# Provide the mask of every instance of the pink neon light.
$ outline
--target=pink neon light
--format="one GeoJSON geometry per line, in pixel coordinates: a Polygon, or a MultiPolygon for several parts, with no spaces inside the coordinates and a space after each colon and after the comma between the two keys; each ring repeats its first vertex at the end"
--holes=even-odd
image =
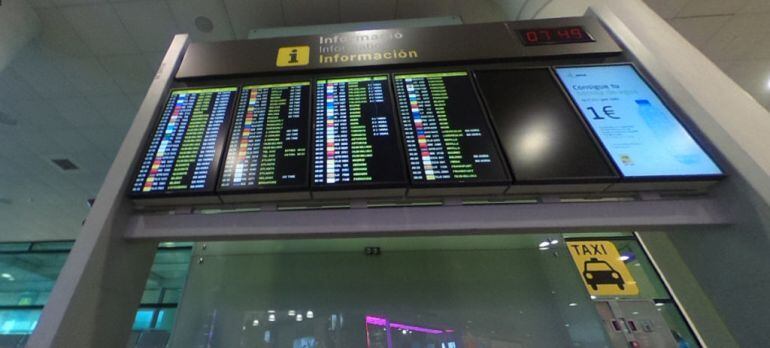
{"type": "MultiPolygon", "coordinates": [[[[390,322],[389,326],[396,329],[407,330],[431,334],[441,334],[445,331],[440,330],[421,327],[392,322],[390,322]]],[[[386,318],[383,318],[371,316],[366,316],[366,323],[379,326],[386,326],[387,320],[386,318]]],[[[452,331],[447,330],[448,333],[452,331]]]]}

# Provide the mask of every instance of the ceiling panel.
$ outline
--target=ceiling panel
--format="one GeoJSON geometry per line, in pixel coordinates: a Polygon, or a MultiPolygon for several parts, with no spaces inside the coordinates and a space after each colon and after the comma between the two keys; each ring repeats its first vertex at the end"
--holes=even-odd
{"type": "Polygon", "coordinates": [[[142,54],[134,54],[132,55],[125,55],[103,56],[99,57],[99,60],[113,79],[124,93],[136,93],[145,92],[149,87],[152,80],[153,74],[150,69],[148,63],[142,54]]]}
{"type": "Polygon", "coordinates": [[[740,10],[747,4],[749,0],[691,0],[685,5],[677,15],[679,17],[702,16],[712,15],[731,14],[737,13],[740,10]]]}
{"type": "Polygon", "coordinates": [[[725,73],[733,79],[737,83],[748,92],[761,104],[766,106],[770,104],[770,86],[767,85],[770,80],[770,59],[756,60],[745,60],[735,61],[730,67],[725,70],[725,73]]]}
{"type": "Polygon", "coordinates": [[[10,105],[17,100],[24,99],[32,99],[39,98],[39,94],[33,89],[31,85],[21,78],[15,70],[11,69],[5,69],[0,72],[0,104],[10,105]]]}
{"type": "Polygon", "coordinates": [[[506,16],[505,10],[496,2],[486,1],[481,2],[459,1],[457,4],[457,13],[461,16],[463,23],[481,23],[495,21],[504,21],[508,19],[506,16]]]}
{"type": "Polygon", "coordinates": [[[342,22],[380,21],[385,20],[391,20],[396,18],[396,0],[339,0],[340,12],[340,17],[342,22]]]}
{"type": "Polygon", "coordinates": [[[20,51],[10,66],[16,73],[21,78],[27,83],[42,97],[51,98],[71,96],[77,95],[78,93],[74,85],[66,79],[59,69],[55,67],[55,63],[58,59],[40,47],[37,41],[33,41],[20,51]]]}
{"type": "Polygon", "coordinates": [[[95,5],[71,6],[61,8],[61,12],[74,28],[78,34],[90,48],[93,53],[98,55],[121,54],[137,53],[138,49],[122,23],[119,16],[115,12],[111,4],[93,4],[95,5]]]}
{"type": "Polygon", "coordinates": [[[51,8],[57,5],[52,1],[54,0],[27,0],[28,3],[34,8],[51,8]]]}
{"type": "Polygon", "coordinates": [[[17,126],[20,132],[30,131],[34,132],[40,129],[70,129],[75,128],[70,123],[58,116],[57,110],[49,103],[42,99],[26,99],[24,100],[19,100],[13,107],[17,114],[18,122],[17,126]]]}
{"type": "Polygon", "coordinates": [[[85,97],[71,97],[67,98],[48,99],[48,102],[50,102],[56,110],[59,116],[67,121],[77,129],[81,129],[91,127],[99,127],[106,126],[107,124],[95,107],[90,104],[85,97]]]}
{"type": "Polygon", "coordinates": [[[86,57],[61,57],[57,62],[61,71],[81,95],[103,95],[120,93],[120,89],[114,80],[94,56],[86,57]]]}
{"type": "Polygon", "coordinates": [[[447,16],[458,14],[455,10],[455,1],[451,0],[399,0],[397,4],[397,18],[413,18],[424,17],[447,16]]]}
{"type": "Polygon", "coordinates": [[[719,16],[707,16],[697,17],[675,18],[671,21],[671,25],[685,37],[695,46],[700,48],[720,29],[729,21],[731,16],[727,15],[721,15],[719,16]]]}
{"type": "Polygon", "coordinates": [[[174,20],[170,10],[165,1],[149,0],[151,1],[122,2],[113,4],[115,10],[133,39],[142,51],[155,51],[167,49],[174,35],[180,32],[174,20]]]}
{"type": "Polygon", "coordinates": [[[127,132],[127,129],[120,129],[110,126],[103,127],[95,127],[83,129],[82,130],[86,137],[95,144],[106,154],[111,156],[115,156],[121,143],[127,132]]]}
{"type": "MultiPolygon", "coordinates": [[[[674,18],[690,0],[645,0],[645,3],[651,8],[660,16],[666,19],[674,18]]],[[[697,1],[699,0],[692,0],[697,1]]]]}
{"type": "Polygon", "coordinates": [[[203,41],[230,40],[234,38],[234,34],[227,11],[222,0],[167,0],[175,20],[179,29],[183,32],[189,33],[194,40],[203,41]],[[198,29],[195,24],[196,18],[202,16],[208,18],[214,26],[211,32],[203,32],[198,29]]]}
{"type": "Polygon", "coordinates": [[[74,28],[58,9],[54,8],[42,8],[35,10],[41,22],[41,31],[38,38],[42,46],[49,50],[56,55],[65,55],[77,57],[83,57],[92,55],[89,47],[85,43],[78,35],[74,28]]]}
{"type": "Polygon", "coordinates": [[[711,60],[732,60],[747,56],[767,33],[768,28],[767,24],[770,19],[770,13],[762,14],[741,14],[732,16],[720,29],[717,33],[704,44],[702,50],[711,60]]]}
{"type": "Polygon", "coordinates": [[[287,25],[292,26],[325,24],[338,23],[340,19],[339,2],[336,0],[283,0],[284,18],[287,25]]]}
{"type": "Polygon", "coordinates": [[[153,75],[156,73],[164,56],[165,56],[165,51],[158,51],[156,52],[143,52],[142,54],[146,63],[147,63],[149,68],[153,75]]]}
{"type": "Polygon", "coordinates": [[[68,6],[72,5],[93,4],[104,3],[107,1],[105,0],[50,0],[57,6],[68,6]]]}
{"type": "Polygon", "coordinates": [[[229,15],[237,39],[246,39],[251,29],[267,27],[276,27],[284,25],[281,0],[224,0],[227,12],[229,15]]]}
{"type": "Polygon", "coordinates": [[[766,0],[749,0],[745,6],[738,13],[753,13],[770,12],[770,1],[766,0]]]}
{"type": "Polygon", "coordinates": [[[125,94],[121,93],[120,94],[100,96],[87,96],[89,103],[95,107],[102,117],[110,126],[123,129],[125,133],[135,116],[136,110],[132,102],[125,94]]]}

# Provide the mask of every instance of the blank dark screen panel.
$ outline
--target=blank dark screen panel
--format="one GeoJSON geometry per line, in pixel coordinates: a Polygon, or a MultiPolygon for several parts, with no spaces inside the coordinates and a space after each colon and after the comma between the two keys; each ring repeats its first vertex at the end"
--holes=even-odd
{"type": "Polygon", "coordinates": [[[598,144],[593,140],[548,69],[521,69],[519,70],[501,70],[477,72],[476,75],[481,94],[487,105],[490,116],[495,126],[503,150],[513,171],[515,181],[522,183],[544,183],[566,181],[573,182],[603,180],[609,180],[616,177],[613,170],[605,159],[598,144]]]}
{"type": "Polygon", "coordinates": [[[308,172],[307,151],[309,139],[309,82],[288,83],[246,86],[241,90],[226,154],[219,191],[246,191],[250,192],[307,189],[308,172]]]}
{"type": "Polygon", "coordinates": [[[407,148],[409,168],[413,185],[420,186],[439,186],[449,184],[495,184],[508,183],[509,179],[506,167],[499,154],[495,138],[473,88],[470,78],[466,72],[454,72],[450,73],[435,73],[395,76],[395,86],[401,123],[407,148]]]}
{"type": "Polygon", "coordinates": [[[330,189],[337,187],[366,186],[406,186],[406,178],[404,161],[397,130],[391,93],[387,75],[324,80],[317,80],[316,85],[316,104],[314,116],[314,167],[313,184],[314,188],[330,189]]]}
{"type": "Polygon", "coordinates": [[[213,192],[222,148],[224,144],[230,119],[230,109],[237,91],[236,87],[189,89],[172,91],[157,125],[154,129],[131,188],[131,195],[139,196],[165,195],[179,193],[200,193],[213,192]]]}

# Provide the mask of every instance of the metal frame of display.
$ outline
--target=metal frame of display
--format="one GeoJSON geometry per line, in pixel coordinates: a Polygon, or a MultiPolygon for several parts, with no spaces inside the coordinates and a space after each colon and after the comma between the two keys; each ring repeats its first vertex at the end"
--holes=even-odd
{"type": "MultiPolygon", "coordinates": [[[[284,210],[271,203],[254,210],[207,215],[189,208],[163,213],[137,211],[126,194],[134,164],[140,155],[151,125],[168,92],[189,42],[188,35],[176,35],[160,66],[98,194],[96,201],[59,276],[28,347],[124,347],[159,240],[228,240],[309,236],[341,236],[426,234],[433,235],[580,231],[640,231],[730,224],[730,214],[719,197],[703,196],[687,199],[664,199],[654,194],[646,195],[641,200],[568,202],[557,197],[544,196],[535,204],[516,203],[475,205],[449,198],[439,206],[408,207],[398,206],[370,208],[364,203],[355,201],[346,209],[284,210]]],[[[648,71],[657,77],[667,77],[669,72],[620,18],[626,19],[635,4],[609,4],[613,1],[594,0],[589,11],[601,19],[648,71]]],[[[691,97],[670,75],[661,82],[678,101],[693,109],[691,97]]],[[[755,171],[746,174],[752,187],[768,178],[768,174],[755,171]]],[[[714,120],[695,119],[699,126],[705,125],[713,132],[714,120]]],[[[766,201],[770,201],[770,188],[759,193],[766,201]]],[[[761,166],[770,164],[770,159],[764,158],[752,164],[761,166]]],[[[718,146],[735,146],[721,138],[718,146]]],[[[755,153],[757,147],[745,146],[747,153],[755,153]]]]}

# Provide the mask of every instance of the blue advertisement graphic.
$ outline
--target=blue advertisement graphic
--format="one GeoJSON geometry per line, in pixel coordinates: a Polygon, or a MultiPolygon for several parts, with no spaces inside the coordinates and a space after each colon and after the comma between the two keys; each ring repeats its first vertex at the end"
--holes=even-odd
{"type": "Polygon", "coordinates": [[[614,65],[608,66],[574,67],[557,68],[556,73],[603,145],[608,151],[612,159],[625,177],[678,176],[717,175],[722,174],[719,168],[695,141],[631,65],[614,65]]]}

